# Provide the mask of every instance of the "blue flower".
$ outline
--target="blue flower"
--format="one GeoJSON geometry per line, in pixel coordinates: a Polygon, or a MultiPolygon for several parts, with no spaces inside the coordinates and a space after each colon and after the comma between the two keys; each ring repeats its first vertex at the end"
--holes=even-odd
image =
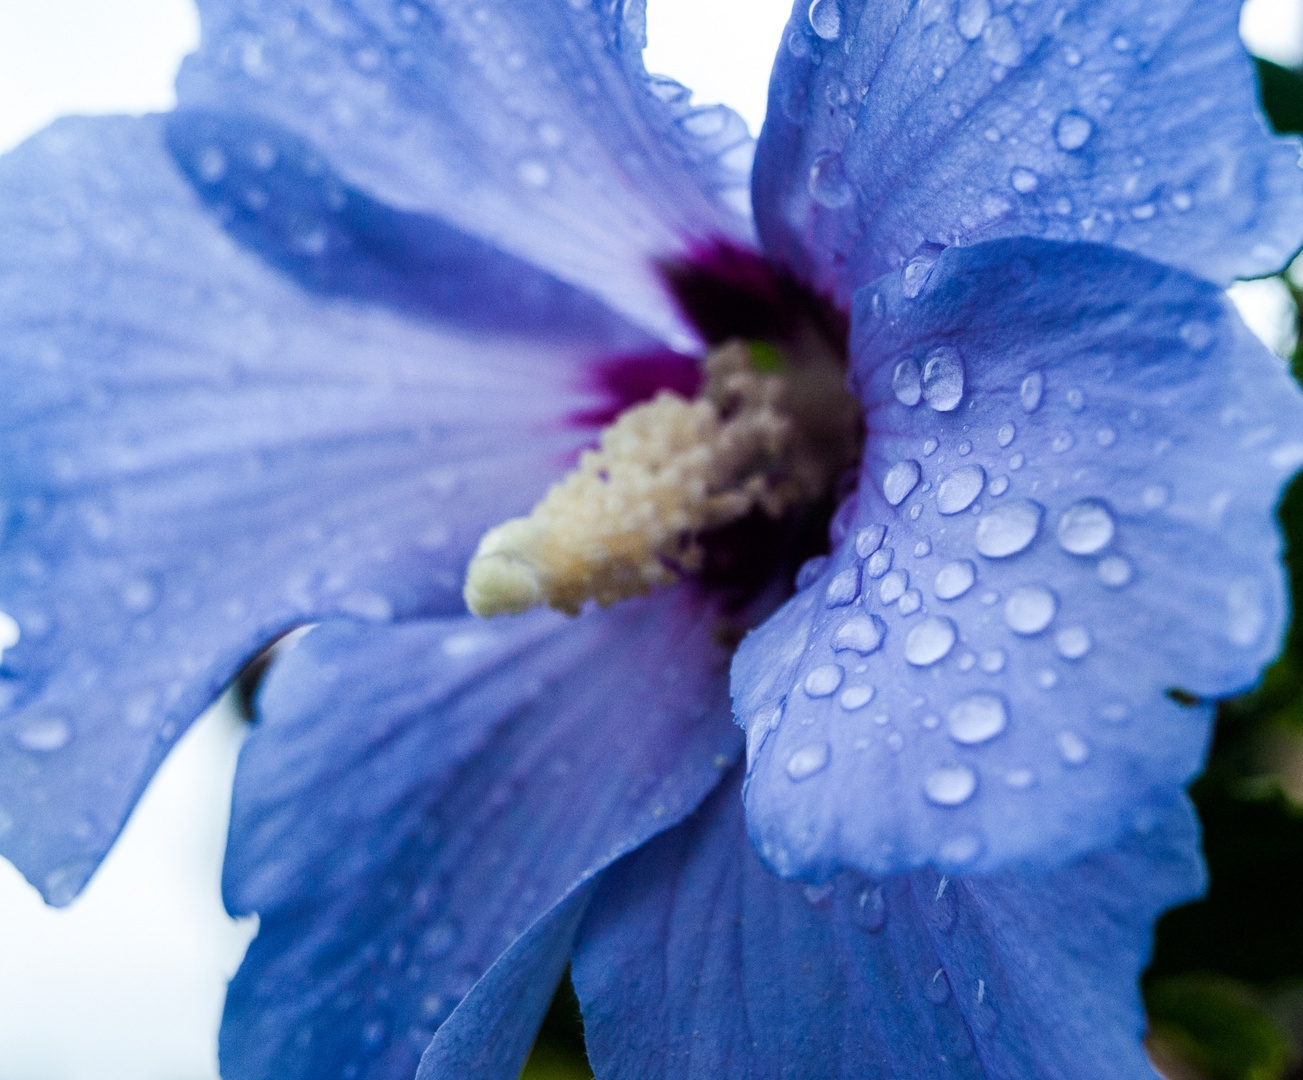
{"type": "Polygon", "coordinates": [[[204,44],[181,71],[178,111],[158,118],[61,121],[0,161],[0,605],[10,617],[0,681],[0,848],[54,904],[69,903],[102,859],[150,775],[188,724],[252,657],[296,626],[316,626],[272,661],[238,773],[224,887],[229,910],[260,913],[260,932],[230,990],[221,1044],[225,1078],[514,1077],[568,963],[599,1077],[1148,1076],[1136,982],[1157,913],[1201,888],[1195,822],[1180,787],[1199,768],[1214,698],[1250,685],[1278,644],[1286,609],[1272,511],[1282,483],[1303,460],[1303,407],[1287,371],[1244,330],[1220,290],[1233,279],[1277,270],[1303,240],[1298,145],[1265,131],[1231,2],[800,1],[780,47],[747,203],[751,143],[738,117],[642,70],[642,4],[636,1],[204,0],[204,44]],[[830,521],[832,549],[792,574],[820,514],[750,514],[685,549],[676,584],[571,618],[548,610],[484,621],[461,600],[468,561],[488,531],[530,510],[606,427],[665,389],[698,395],[698,357],[738,338],[762,370],[843,355],[863,422],[863,456],[830,521]]]}

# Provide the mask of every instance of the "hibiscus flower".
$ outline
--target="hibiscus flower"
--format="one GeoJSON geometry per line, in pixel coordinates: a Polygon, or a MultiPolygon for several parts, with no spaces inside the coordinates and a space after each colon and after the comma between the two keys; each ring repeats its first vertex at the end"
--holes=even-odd
{"type": "Polygon", "coordinates": [[[568,964],[598,1077],[1148,1077],[1137,983],[1157,913],[1201,888],[1196,826],[1182,790],[1205,752],[1213,699],[1250,685],[1279,644],[1286,608],[1272,508],[1303,456],[1303,406],[1287,371],[1242,326],[1221,291],[1232,279],[1276,271],[1303,240],[1299,145],[1267,132],[1230,2],[801,1],[783,34],[758,147],[737,117],[642,69],[642,3],[590,0],[203,0],[203,42],[181,71],[176,112],[140,119],[62,120],[0,161],[1,603],[8,620],[0,690],[0,848],[54,905],[70,902],[108,850],[146,782],[190,721],[276,640],[237,780],[223,889],[232,913],[258,912],[261,928],[229,992],[220,1053],[225,1080],[515,1076],[568,964]]]}

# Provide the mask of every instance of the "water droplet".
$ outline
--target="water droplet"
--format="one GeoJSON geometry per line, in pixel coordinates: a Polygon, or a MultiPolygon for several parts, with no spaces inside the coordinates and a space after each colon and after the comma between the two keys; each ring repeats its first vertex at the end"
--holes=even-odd
{"type": "Polygon", "coordinates": [[[997,431],[997,442],[999,446],[1003,448],[1009,446],[1015,438],[1016,430],[1015,425],[1011,422],[1005,422],[997,431]]]}
{"type": "Polygon", "coordinates": [[[922,594],[916,589],[910,589],[903,594],[897,603],[897,608],[899,615],[907,617],[919,611],[922,605],[922,594]]]}
{"type": "Polygon", "coordinates": [[[798,570],[795,581],[796,590],[801,591],[808,588],[816,582],[822,574],[829,560],[827,555],[818,555],[804,562],[798,570]]]}
{"type": "Polygon", "coordinates": [[[1037,189],[1039,182],[1039,177],[1033,170],[1022,167],[1015,167],[1010,174],[1010,184],[1018,192],[1022,194],[1030,194],[1037,189]]]}
{"type": "Polygon", "coordinates": [[[1268,619],[1261,583],[1254,578],[1241,578],[1232,583],[1227,592],[1228,633],[1232,642],[1240,646],[1247,647],[1256,643],[1261,635],[1268,619]]]}
{"type": "Polygon", "coordinates": [[[18,745],[26,750],[41,753],[53,752],[66,746],[72,739],[72,726],[65,718],[54,715],[32,717],[15,733],[14,738],[18,745]]]}
{"type": "Polygon", "coordinates": [[[1180,191],[1173,195],[1171,200],[1174,208],[1179,212],[1183,213],[1191,209],[1194,201],[1188,192],[1180,191]]]}
{"type": "Polygon", "coordinates": [[[911,630],[907,636],[904,648],[905,659],[911,664],[920,667],[929,666],[938,662],[948,654],[956,641],[956,631],[953,622],[945,617],[929,616],[911,630]]]}
{"type": "Polygon", "coordinates": [[[204,183],[214,184],[220,181],[226,173],[228,165],[227,157],[221,149],[215,146],[208,146],[201,152],[198,163],[199,176],[204,183]]]}
{"type": "Polygon", "coordinates": [[[1065,397],[1066,403],[1071,411],[1075,412],[1079,412],[1083,409],[1085,404],[1084,393],[1080,388],[1072,388],[1067,391],[1065,397]]]}
{"type": "Polygon", "coordinates": [[[883,494],[890,505],[897,506],[910,494],[917,485],[921,477],[921,467],[917,461],[909,459],[897,463],[891,467],[883,481],[883,494]]]}
{"type": "Polygon", "coordinates": [[[802,748],[794,752],[789,759],[786,768],[788,776],[795,782],[800,782],[822,771],[829,763],[830,749],[827,743],[817,743],[802,748]]]}
{"type": "Polygon", "coordinates": [[[1022,57],[1022,44],[1012,23],[1006,16],[1001,15],[991,19],[982,34],[984,52],[990,60],[1005,67],[1012,67],[1018,64],[1022,57]]]}
{"type": "Polygon", "coordinates": [[[923,558],[929,555],[932,550],[931,540],[925,537],[915,544],[914,555],[917,558],[923,558]]]}
{"type": "Polygon", "coordinates": [[[1091,120],[1077,112],[1067,111],[1059,117],[1055,127],[1055,139],[1060,148],[1065,151],[1074,151],[1083,147],[1093,133],[1094,127],[1091,120]]]}
{"type": "Polygon", "coordinates": [[[832,608],[847,605],[854,601],[859,592],[859,575],[856,569],[852,567],[841,571],[832,578],[826,590],[825,601],[827,607],[832,608]]]}
{"type": "Polygon", "coordinates": [[[956,17],[956,24],[960,35],[969,41],[977,40],[991,15],[990,0],[960,0],[956,17]]]}
{"type": "Polygon", "coordinates": [[[4,651],[11,648],[17,644],[21,637],[21,631],[18,623],[6,612],[0,610],[0,658],[4,651]]]}
{"type": "Polygon", "coordinates": [[[852,898],[851,911],[851,919],[856,926],[868,933],[877,933],[884,927],[886,916],[886,902],[882,888],[869,884],[862,889],[852,898]]]}
{"type": "Polygon", "coordinates": [[[1200,320],[1192,320],[1180,326],[1179,335],[1190,348],[1196,351],[1202,351],[1210,345],[1215,335],[1213,328],[1207,323],[1200,320]]]}
{"type": "Polygon", "coordinates": [[[975,546],[979,553],[988,558],[1005,558],[1016,554],[1026,549],[1038,535],[1044,511],[1041,505],[1025,498],[997,505],[979,519],[975,535],[975,546]]]}
{"type": "Polygon", "coordinates": [[[835,41],[841,34],[841,15],[837,0],[814,0],[808,11],[808,17],[811,27],[820,38],[827,41],[835,41]]]}
{"type": "Polygon", "coordinates": [[[144,578],[135,578],[127,581],[123,584],[120,593],[123,606],[127,611],[136,614],[143,614],[156,606],[159,598],[158,590],[151,582],[144,578]]]}
{"type": "Polygon", "coordinates": [[[1055,636],[1056,649],[1064,659],[1075,660],[1085,656],[1090,650],[1093,644],[1091,636],[1088,630],[1081,626],[1073,626],[1060,629],[1055,636]]]}
{"type": "Polygon", "coordinates": [[[916,406],[922,398],[922,375],[918,363],[912,359],[906,359],[899,362],[894,369],[892,379],[892,389],[898,401],[909,407],[916,406]]]}
{"type": "Polygon", "coordinates": [[[990,482],[988,490],[992,496],[998,497],[1004,494],[1008,489],[1010,482],[1008,477],[1001,475],[993,478],[990,482]]]}
{"type": "Polygon", "coordinates": [[[933,410],[940,412],[951,412],[960,404],[963,395],[965,374],[963,361],[956,349],[944,346],[934,350],[929,356],[923,368],[923,398],[933,410]]]}
{"type": "Polygon", "coordinates": [[[904,594],[908,587],[908,573],[903,570],[893,570],[882,578],[878,591],[880,601],[884,604],[893,604],[904,594]]]}
{"type": "Polygon", "coordinates": [[[1035,411],[1040,405],[1044,389],[1044,377],[1042,372],[1038,370],[1032,372],[1025,377],[1020,385],[1019,396],[1024,411],[1030,413],[1035,411]]]}
{"type": "Polygon", "coordinates": [[[1092,555],[1104,549],[1111,541],[1115,532],[1115,522],[1109,507],[1102,500],[1086,499],[1072,504],[1061,516],[1056,530],[1059,544],[1067,552],[1076,555],[1092,555]]]}
{"type": "Polygon", "coordinates": [[[535,159],[525,159],[517,164],[516,174],[519,181],[529,187],[540,189],[544,188],[550,183],[552,176],[551,170],[542,162],[535,159]]]}
{"type": "Polygon", "coordinates": [[[1121,588],[1130,582],[1133,573],[1131,565],[1128,560],[1120,556],[1109,556],[1100,560],[1097,566],[1097,575],[1103,584],[1111,588],[1121,588]]]}
{"type": "Polygon", "coordinates": [[[865,564],[865,573],[868,578],[875,580],[882,577],[891,567],[893,559],[894,549],[888,548],[882,548],[872,554],[865,564]]]}
{"type": "Polygon", "coordinates": [[[1063,730],[1057,737],[1058,746],[1061,756],[1065,763],[1075,766],[1082,764],[1090,757],[1090,748],[1079,734],[1069,730],[1063,730]]]}
{"type": "Polygon", "coordinates": [[[924,996],[934,1004],[944,1003],[950,996],[950,986],[948,978],[943,969],[938,968],[934,975],[924,983],[924,996]]]}
{"type": "Polygon", "coordinates": [[[952,868],[960,868],[972,862],[981,851],[981,841],[975,836],[971,834],[965,834],[949,839],[943,842],[938,849],[937,856],[939,863],[952,868]]]}
{"type": "Polygon", "coordinates": [[[805,900],[812,906],[817,907],[823,905],[832,895],[835,889],[835,882],[828,882],[821,885],[805,885],[802,890],[805,900]]]}
{"type": "Polygon", "coordinates": [[[803,684],[806,695],[812,698],[819,698],[831,696],[841,684],[844,676],[844,672],[841,666],[836,664],[826,664],[815,668],[808,673],[803,684]]]}
{"type": "Polygon", "coordinates": [[[977,498],[985,484],[985,473],[980,465],[968,465],[957,469],[940,482],[937,495],[937,509],[941,515],[953,515],[967,509],[977,498]]]}
{"type": "Polygon", "coordinates": [[[929,800],[940,806],[957,806],[967,801],[974,793],[977,781],[976,774],[969,767],[962,765],[951,765],[938,768],[929,774],[924,783],[924,793],[929,800]]]}
{"type": "Polygon", "coordinates": [[[417,947],[423,955],[433,959],[440,959],[449,955],[459,943],[461,934],[458,924],[453,919],[442,919],[431,926],[423,933],[417,947]]]}
{"type": "Polygon", "coordinates": [[[1003,610],[1006,624],[1016,633],[1026,636],[1038,634],[1050,624],[1057,610],[1057,598],[1052,591],[1042,585],[1026,585],[1016,588],[1010,595],[1003,610]]]}
{"type": "Polygon", "coordinates": [[[960,456],[968,456],[972,451],[972,445],[971,441],[966,440],[958,444],[957,451],[960,456]]]}
{"type": "Polygon", "coordinates": [[[1170,491],[1164,484],[1146,486],[1142,494],[1142,503],[1148,509],[1158,509],[1165,505],[1170,497],[1170,491]]]}
{"type": "Polygon", "coordinates": [[[929,437],[925,442],[923,448],[923,456],[930,456],[938,449],[939,443],[937,439],[933,437],[929,437]]]}
{"type": "MultiPolygon", "coordinates": [[[[842,159],[839,153],[827,151],[817,156],[810,167],[807,186],[812,198],[823,207],[830,209],[838,209],[848,206],[854,198],[854,191],[845,173],[842,159]]],[[[823,3],[832,4],[832,0],[822,0],[823,3]]]]}
{"type": "Polygon", "coordinates": [[[1037,672],[1037,681],[1039,686],[1043,689],[1048,690],[1054,687],[1058,684],[1059,678],[1057,672],[1050,668],[1043,668],[1037,672]]]}
{"type": "Polygon", "coordinates": [[[839,651],[848,650],[864,655],[868,655],[880,648],[886,633],[886,625],[881,618],[875,615],[856,615],[843,622],[834,634],[832,640],[832,648],[839,651]]]}
{"type": "Polygon", "coordinates": [[[858,533],[855,542],[856,555],[862,559],[867,558],[880,548],[884,540],[887,531],[885,527],[879,524],[870,526],[863,529],[858,533]]]}
{"type": "Polygon", "coordinates": [[[1070,432],[1064,431],[1056,435],[1051,442],[1051,450],[1055,453],[1064,453],[1071,449],[1075,444],[1075,438],[1070,432]]]}
{"type": "Polygon", "coordinates": [[[940,600],[953,600],[965,594],[975,582],[975,568],[973,563],[967,560],[958,560],[947,564],[938,571],[934,583],[934,593],[940,600]]]}
{"type": "Polygon", "coordinates": [[[997,674],[1003,670],[1006,662],[1006,656],[1002,649],[992,649],[982,653],[979,661],[982,670],[989,674],[997,674]]]}
{"type": "Polygon", "coordinates": [[[988,693],[976,693],[957,703],[947,714],[948,732],[955,741],[965,745],[976,745],[986,742],[1000,734],[1007,727],[1008,717],[1006,705],[999,696],[988,693]]]}
{"type": "Polygon", "coordinates": [[[1095,437],[1097,445],[1103,448],[1107,448],[1113,445],[1116,441],[1117,436],[1116,431],[1111,428],[1105,427],[1097,431],[1095,437]]]}
{"type": "Polygon", "coordinates": [[[926,253],[915,257],[906,264],[902,274],[902,291],[905,297],[911,299],[916,298],[926,285],[931,275],[937,256],[932,253],[926,253]]]}
{"type": "Polygon", "coordinates": [[[1009,458],[1009,468],[1013,471],[1017,471],[1021,469],[1025,462],[1025,456],[1020,452],[1016,452],[1009,458]]]}
{"type": "Polygon", "coordinates": [[[874,687],[866,685],[862,686],[849,687],[840,694],[839,702],[842,708],[848,711],[854,711],[868,704],[872,699],[875,692],[874,687]]]}

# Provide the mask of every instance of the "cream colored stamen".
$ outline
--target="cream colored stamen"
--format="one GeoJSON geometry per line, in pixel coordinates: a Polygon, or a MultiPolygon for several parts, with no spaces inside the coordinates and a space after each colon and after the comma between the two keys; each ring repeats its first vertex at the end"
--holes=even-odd
{"type": "Polygon", "coordinates": [[[463,594],[471,611],[482,616],[521,612],[543,603],[574,615],[589,598],[605,606],[670,583],[702,566],[701,536],[759,509],[774,519],[822,498],[854,452],[859,413],[845,389],[841,368],[825,356],[778,374],[758,372],[750,347],[734,340],[713,351],[705,361],[705,382],[698,397],[690,401],[668,390],[624,412],[601,434],[599,449],[583,452],[577,469],[553,486],[529,516],[511,520],[485,533],[469,566],[463,594]]]}

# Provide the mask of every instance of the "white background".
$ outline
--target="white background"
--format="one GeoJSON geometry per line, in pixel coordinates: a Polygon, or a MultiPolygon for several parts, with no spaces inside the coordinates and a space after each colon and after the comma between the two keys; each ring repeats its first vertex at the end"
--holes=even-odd
{"type": "MultiPolygon", "coordinates": [[[[215,1080],[215,1040],[224,989],[255,927],[226,917],[218,892],[231,778],[243,731],[231,711],[219,705],[182,741],[145,796],[122,839],[82,897],[64,911],[48,910],[12,867],[0,861],[0,1080],[215,1080]]],[[[0,153],[62,113],[138,112],[170,108],[172,79],[179,60],[198,40],[198,21],[189,0],[0,0],[0,153]]],[[[698,101],[731,103],[757,131],[763,117],[768,67],[789,7],[787,0],[649,0],[648,69],[672,75],[696,90],[698,101]]],[[[1241,30],[1255,52],[1289,65],[1303,62],[1303,5],[1297,0],[1250,0],[1241,30]]],[[[1287,313],[1277,292],[1259,292],[1250,313],[1269,335],[1287,313]]]]}

